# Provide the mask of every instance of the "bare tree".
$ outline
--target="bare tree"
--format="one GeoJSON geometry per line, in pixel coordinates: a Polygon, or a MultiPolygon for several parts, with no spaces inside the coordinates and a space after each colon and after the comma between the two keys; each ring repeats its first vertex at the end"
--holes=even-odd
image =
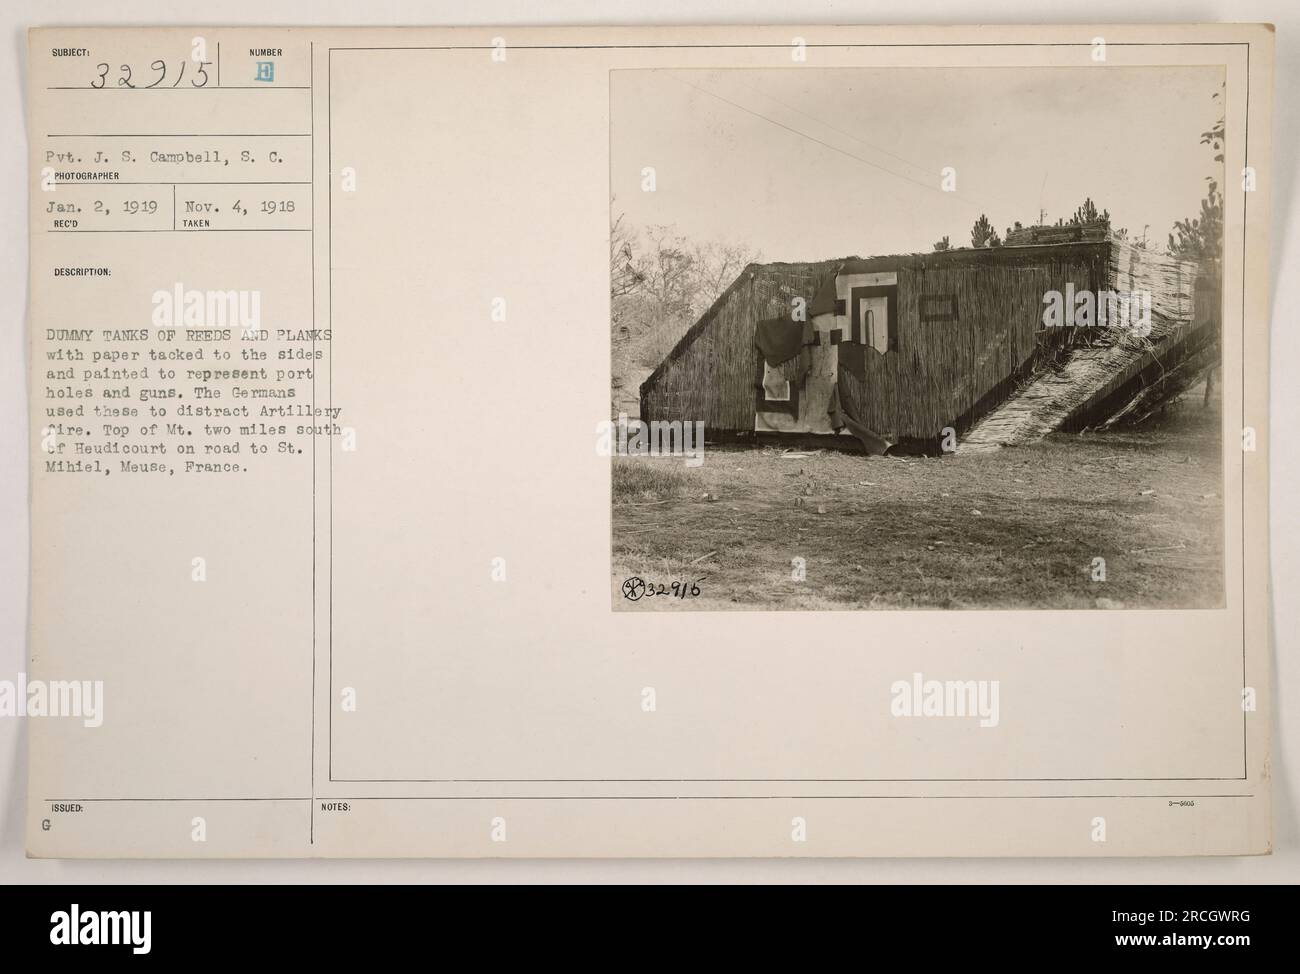
{"type": "Polygon", "coordinates": [[[694,293],[695,259],[688,242],[670,227],[660,225],[648,228],[644,235],[644,243],[637,268],[642,277],[642,290],[653,302],[655,312],[661,321],[669,321],[690,312],[694,293]]]}
{"type": "Polygon", "coordinates": [[[715,301],[749,264],[758,261],[762,255],[746,247],[722,242],[708,242],[692,247],[693,269],[695,278],[691,303],[693,315],[697,318],[715,301]]]}
{"type": "MultiPolygon", "coordinates": [[[[610,279],[611,299],[615,300],[634,291],[642,282],[642,277],[636,266],[636,257],[634,249],[635,235],[626,225],[624,213],[619,213],[611,220],[610,241],[610,279]]],[[[611,208],[615,201],[611,198],[611,208]]]]}
{"type": "Polygon", "coordinates": [[[640,229],[631,226],[619,214],[611,217],[611,334],[614,392],[631,390],[672,348],[688,328],[759,255],[749,248],[724,241],[692,242],[671,226],[656,225],[640,229]]]}

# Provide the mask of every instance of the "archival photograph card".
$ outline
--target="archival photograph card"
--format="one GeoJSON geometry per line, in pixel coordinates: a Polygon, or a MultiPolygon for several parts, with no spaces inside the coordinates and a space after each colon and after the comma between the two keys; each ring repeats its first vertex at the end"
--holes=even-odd
{"type": "Polygon", "coordinates": [[[28,667],[0,704],[31,717],[27,841],[32,857],[713,857],[1245,855],[1269,853],[1268,321],[1273,33],[1267,25],[1077,27],[273,28],[33,29],[29,38],[31,617],[28,667]]]}

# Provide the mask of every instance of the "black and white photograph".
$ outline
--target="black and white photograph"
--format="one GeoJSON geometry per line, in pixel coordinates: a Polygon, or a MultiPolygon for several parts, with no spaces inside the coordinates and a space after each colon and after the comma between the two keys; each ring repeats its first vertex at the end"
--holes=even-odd
{"type": "Polygon", "coordinates": [[[611,424],[614,605],[623,609],[1213,609],[1224,604],[1221,330],[1224,163],[1223,71],[1217,67],[661,70],[611,72],[611,424]]]}

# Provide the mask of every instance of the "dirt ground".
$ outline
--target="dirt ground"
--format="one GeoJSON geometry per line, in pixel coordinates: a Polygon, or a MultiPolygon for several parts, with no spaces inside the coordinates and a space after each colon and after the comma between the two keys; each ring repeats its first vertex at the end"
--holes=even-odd
{"type": "Polygon", "coordinates": [[[674,609],[1055,608],[1205,608],[1223,605],[1223,499],[1219,410],[1190,395],[1157,420],[1136,430],[1054,435],[1032,446],[937,458],[869,458],[830,451],[797,451],[750,447],[709,447],[700,467],[688,468],[680,457],[614,457],[612,595],[616,609],[634,611],[674,609]]]}

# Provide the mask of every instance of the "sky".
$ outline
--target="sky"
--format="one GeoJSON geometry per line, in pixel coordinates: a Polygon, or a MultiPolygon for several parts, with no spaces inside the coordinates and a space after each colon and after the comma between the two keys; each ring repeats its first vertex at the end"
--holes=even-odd
{"type": "Polygon", "coordinates": [[[694,241],[722,241],[747,247],[767,260],[807,261],[847,256],[927,251],[946,234],[955,246],[970,246],[970,226],[985,212],[1000,234],[1017,220],[1030,226],[1045,209],[1048,224],[1070,216],[1087,196],[1119,226],[1163,246],[1175,220],[1198,214],[1208,175],[1222,180],[1222,166],[1199,138],[1220,116],[1221,67],[1080,67],[1046,68],[643,70],[611,72],[611,142],[613,210],[635,228],[667,224],[694,241]],[[956,192],[941,191],[942,169],[956,169],[956,192]],[[655,192],[642,191],[644,167],[654,168],[655,192]]]}

